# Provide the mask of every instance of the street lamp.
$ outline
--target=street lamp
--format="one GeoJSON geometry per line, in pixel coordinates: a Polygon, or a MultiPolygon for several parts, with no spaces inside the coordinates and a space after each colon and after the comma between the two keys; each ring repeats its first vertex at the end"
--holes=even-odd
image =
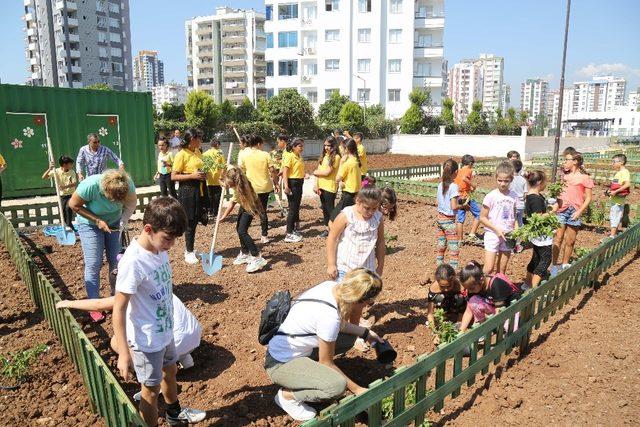
{"type": "Polygon", "coordinates": [[[363,81],[363,94],[362,98],[363,102],[363,124],[366,120],[366,80],[362,77],[356,74],[353,74],[353,76],[363,81]]]}

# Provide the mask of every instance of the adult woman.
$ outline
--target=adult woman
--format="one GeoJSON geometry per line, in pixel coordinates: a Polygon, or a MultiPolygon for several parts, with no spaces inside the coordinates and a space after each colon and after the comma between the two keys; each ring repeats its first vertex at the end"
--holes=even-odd
{"type": "MultiPolygon", "coordinates": [[[[120,238],[121,230],[126,224],[135,210],[137,202],[135,188],[133,182],[126,172],[121,170],[108,170],[101,174],[92,175],[83,180],[72,195],[68,205],[76,214],[79,234],[85,263],[84,274],[85,287],[89,298],[100,298],[100,272],[103,262],[103,254],[105,250],[110,272],[117,267],[117,256],[121,248],[120,238]]],[[[90,317],[95,321],[100,321],[104,317],[101,312],[90,312],[90,317]]],[[[115,275],[109,274],[112,296],[115,288],[115,275]]]]}
{"type": "Polygon", "coordinates": [[[304,147],[304,140],[301,138],[295,138],[286,150],[290,153],[283,157],[283,177],[284,191],[288,199],[289,209],[287,219],[287,224],[285,242],[298,242],[302,240],[302,236],[298,233],[298,229],[300,220],[299,215],[303,189],[303,185],[305,174],[304,162],[302,158],[302,154],[304,147]]]}
{"type": "MultiPolygon", "coordinates": [[[[323,216],[323,224],[328,227],[331,214],[335,206],[335,201],[337,190],[337,186],[336,177],[340,162],[340,156],[338,153],[338,143],[334,137],[330,136],[324,140],[324,148],[319,160],[319,164],[317,169],[312,173],[318,178],[315,190],[320,197],[323,216]]],[[[328,237],[328,230],[324,230],[320,237],[328,237]]]]}
{"type": "Polygon", "coordinates": [[[185,209],[188,221],[187,228],[185,232],[185,244],[186,248],[184,258],[187,264],[198,264],[198,259],[194,252],[195,235],[197,223],[202,221],[205,226],[207,221],[205,191],[205,184],[206,174],[203,170],[202,154],[200,148],[202,142],[203,134],[201,130],[192,128],[187,130],[181,143],[182,148],[175,157],[171,174],[171,180],[179,182],[178,199],[185,209]]]}
{"type": "Polygon", "coordinates": [[[364,327],[349,323],[354,312],[361,312],[364,307],[371,304],[382,288],[382,281],[376,273],[366,269],[356,269],[346,274],[344,282],[326,281],[304,292],[298,299],[313,299],[313,301],[299,301],[293,304],[278,332],[269,342],[264,366],[271,380],[282,387],[275,396],[275,402],[296,420],[308,420],[315,416],[315,410],[304,403],[334,398],[342,394],[346,388],[357,395],[367,390],[347,377],[334,363],[334,355],[344,353],[353,346],[357,337],[365,339],[371,343],[383,341],[376,333],[364,327]]]}

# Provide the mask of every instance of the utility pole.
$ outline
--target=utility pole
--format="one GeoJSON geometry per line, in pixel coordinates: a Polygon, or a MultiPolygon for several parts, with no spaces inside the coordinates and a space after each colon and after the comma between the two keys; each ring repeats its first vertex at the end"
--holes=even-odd
{"type": "Polygon", "coordinates": [[[565,29],[564,38],[564,42],[561,73],[559,93],[559,103],[557,119],[557,125],[554,143],[553,161],[552,168],[552,182],[555,182],[557,178],[557,174],[559,155],[561,124],[563,105],[564,86],[566,59],[570,14],[571,0],[567,0],[565,29]]]}

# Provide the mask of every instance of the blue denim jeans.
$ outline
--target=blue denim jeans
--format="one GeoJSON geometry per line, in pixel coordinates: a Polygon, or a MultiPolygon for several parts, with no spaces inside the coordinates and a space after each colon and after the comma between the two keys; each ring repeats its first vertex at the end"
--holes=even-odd
{"type": "Polygon", "coordinates": [[[85,263],[84,272],[84,280],[88,298],[100,298],[100,273],[103,263],[103,253],[106,251],[107,260],[109,265],[109,271],[108,275],[111,288],[111,295],[113,295],[115,290],[115,276],[110,272],[117,267],[117,256],[121,248],[120,235],[119,231],[106,233],[98,229],[94,224],[78,223],[78,231],[80,238],[85,263]]]}

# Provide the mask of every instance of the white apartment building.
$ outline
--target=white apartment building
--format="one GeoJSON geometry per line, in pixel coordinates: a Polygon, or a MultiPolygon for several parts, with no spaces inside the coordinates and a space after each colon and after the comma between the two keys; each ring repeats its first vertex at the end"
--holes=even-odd
{"type": "Polygon", "coordinates": [[[472,109],[473,102],[477,100],[482,101],[483,89],[483,68],[481,62],[474,60],[469,60],[454,64],[449,72],[448,79],[448,95],[454,102],[453,112],[456,123],[464,123],[472,109]]]}
{"type": "Polygon", "coordinates": [[[70,87],[76,88],[104,82],[115,90],[132,90],[132,74],[129,5],[129,0],[23,0],[24,10],[26,53],[29,75],[28,84],[39,86],[70,87]]]}
{"type": "Polygon", "coordinates": [[[623,106],[625,101],[626,79],[615,77],[610,76],[595,76],[591,81],[579,82],[573,84],[572,112],[588,112],[611,111],[615,109],[619,106],[623,106]]]}
{"type": "Polygon", "coordinates": [[[154,86],[150,89],[152,96],[153,103],[157,111],[160,111],[163,104],[167,103],[172,104],[183,104],[186,102],[187,92],[187,87],[173,82],[168,84],[158,86],[154,86]]]}
{"type": "Polygon", "coordinates": [[[532,120],[536,120],[539,115],[546,116],[546,112],[548,85],[548,81],[541,79],[528,79],[521,84],[521,106],[520,110],[528,112],[529,116],[532,120]]]}
{"type": "Polygon", "coordinates": [[[189,89],[206,91],[219,103],[226,99],[239,106],[247,96],[255,105],[258,99],[266,96],[265,82],[266,72],[265,52],[266,40],[264,30],[264,14],[251,10],[243,10],[226,7],[217,7],[215,15],[196,17],[185,22],[188,81],[189,89]]]}
{"type": "Polygon", "coordinates": [[[381,104],[389,117],[400,117],[409,106],[408,95],[415,86],[430,89],[434,105],[441,105],[443,81],[442,68],[443,56],[444,0],[312,0],[302,1],[280,0],[265,0],[266,6],[265,30],[267,38],[266,58],[267,64],[267,98],[286,88],[294,88],[308,99],[315,109],[336,91],[366,105],[381,104]]]}
{"type": "Polygon", "coordinates": [[[504,58],[490,54],[480,54],[478,61],[480,62],[483,72],[483,86],[482,93],[483,111],[488,114],[494,114],[495,111],[502,110],[504,75],[504,58]]]}
{"type": "Polygon", "coordinates": [[[640,87],[637,91],[629,92],[627,99],[627,103],[626,106],[629,111],[640,111],[640,87]]]}
{"type": "Polygon", "coordinates": [[[502,88],[502,101],[501,103],[502,107],[502,112],[504,118],[507,114],[507,112],[510,107],[511,87],[509,84],[503,83],[502,88]]]}
{"type": "Polygon", "coordinates": [[[160,86],[164,84],[164,66],[162,60],[158,59],[158,52],[150,50],[141,50],[135,57],[133,61],[134,91],[147,91],[156,86],[160,86]]]}
{"type": "Polygon", "coordinates": [[[567,118],[563,117],[562,130],[567,132],[574,133],[578,130],[582,135],[589,134],[594,134],[598,132],[605,135],[617,137],[636,137],[640,136],[640,111],[631,111],[623,106],[619,106],[614,109],[609,111],[589,112],[578,112],[570,113],[567,118]]]}
{"type": "MultiPolygon", "coordinates": [[[[562,120],[566,120],[572,112],[572,101],[574,94],[574,88],[565,88],[563,97],[562,120]]],[[[557,121],[558,117],[559,101],[559,90],[555,90],[553,91],[552,109],[552,113],[550,117],[549,125],[550,129],[556,129],[558,126],[557,121]]]]}

